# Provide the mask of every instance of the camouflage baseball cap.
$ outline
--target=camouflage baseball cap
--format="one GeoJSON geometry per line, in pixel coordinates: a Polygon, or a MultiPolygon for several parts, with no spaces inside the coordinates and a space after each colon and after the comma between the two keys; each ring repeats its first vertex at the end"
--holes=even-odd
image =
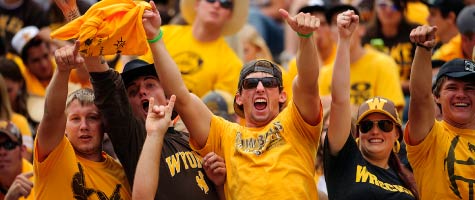
{"type": "MultiPolygon", "coordinates": [[[[240,75],[238,86],[238,92],[241,92],[242,88],[243,80],[250,74],[256,72],[264,72],[269,74],[277,78],[279,83],[279,88],[282,89],[283,87],[282,72],[278,66],[270,61],[261,59],[259,60],[254,60],[249,62],[245,64],[241,70],[240,75]]],[[[236,98],[234,98],[234,104],[233,106],[236,114],[242,118],[245,118],[243,110],[243,106],[236,103],[236,98]]]]}
{"type": "Polygon", "coordinates": [[[369,99],[359,106],[356,123],[358,127],[358,125],[362,119],[369,115],[369,114],[376,113],[380,113],[385,115],[391,118],[393,122],[395,122],[398,126],[401,132],[400,131],[399,139],[397,140],[402,140],[403,133],[402,130],[402,122],[400,118],[399,117],[398,112],[394,104],[391,100],[381,97],[374,97],[369,99]]]}
{"type": "Polygon", "coordinates": [[[14,142],[16,142],[21,145],[22,143],[22,136],[18,128],[12,122],[3,120],[0,120],[0,133],[4,133],[5,134],[14,142]]]}

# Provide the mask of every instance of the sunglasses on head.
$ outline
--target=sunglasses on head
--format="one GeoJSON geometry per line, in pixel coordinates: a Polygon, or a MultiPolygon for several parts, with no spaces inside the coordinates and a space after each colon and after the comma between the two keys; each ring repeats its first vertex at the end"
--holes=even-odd
{"type": "Polygon", "coordinates": [[[16,146],[20,145],[18,143],[8,140],[2,143],[0,143],[0,147],[2,147],[7,150],[13,150],[16,146]]]}
{"type": "Polygon", "coordinates": [[[377,124],[378,128],[384,132],[388,132],[392,131],[394,126],[394,122],[390,120],[381,120],[377,121],[365,120],[366,121],[361,121],[359,124],[359,128],[361,133],[366,133],[370,131],[373,128],[374,124],[377,124]]]}
{"type": "Polygon", "coordinates": [[[207,2],[212,4],[216,2],[217,1],[219,2],[220,6],[221,7],[225,9],[232,9],[233,7],[233,2],[230,0],[206,0],[207,2]]]}
{"type": "Polygon", "coordinates": [[[259,83],[260,81],[264,87],[267,88],[272,88],[279,87],[279,82],[277,78],[275,77],[265,77],[263,78],[247,78],[243,80],[242,88],[245,89],[252,89],[257,87],[259,83]]]}

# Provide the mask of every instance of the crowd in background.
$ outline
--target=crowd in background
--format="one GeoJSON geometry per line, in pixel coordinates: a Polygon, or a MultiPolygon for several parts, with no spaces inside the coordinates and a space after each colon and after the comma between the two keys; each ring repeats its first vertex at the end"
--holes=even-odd
{"type": "MultiPolygon", "coordinates": [[[[411,141],[413,146],[424,141],[420,138],[402,139],[404,135],[417,131],[428,132],[432,126],[421,120],[421,124],[410,123],[410,131],[403,132],[411,116],[428,117],[413,112],[425,112],[415,108],[411,110],[410,105],[421,106],[420,102],[410,98],[414,93],[413,66],[431,64],[431,88],[435,91],[442,87],[438,84],[440,67],[456,59],[475,60],[475,0],[241,0],[155,0],[161,19],[158,39],[149,39],[152,32],[146,27],[150,21],[144,21],[145,32],[130,32],[148,39],[149,44],[162,40],[166,45],[166,50],[176,64],[184,84],[194,98],[201,99],[211,112],[229,121],[245,126],[250,124],[244,115],[245,107],[236,103],[242,93],[244,68],[257,60],[264,59],[276,64],[275,69],[281,72],[281,88],[286,94],[286,99],[278,103],[280,112],[295,96],[295,77],[302,76],[301,59],[302,38],[311,39],[318,52],[315,58],[318,68],[318,95],[321,102],[323,130],[321,136],[313,138],[318,144],[314,178],[320,199],[328,198],[338,184],[333,181],[326,185],[325,174],[335,176],[334,172],[326,172],[327,167],[339,164],[338,152],[353,148],[355,144],[345,144],[347,136],[342,140],[326,140],[325,136],[332,122],[332,111],[341,99],[335,93],[340,84],[349,84],[349,106],[348,125],[351,138],[358,138],[361,122],[367,116],[361,114],[361,107],[378,97],[389,100],[396,111],[388,115],[398,128],[393,139],[400,147],[397,151],[398,162],[410,173],[404,192],[418,199],[428,199],[427,188],[416,188],[415,184],[427,183],[426,179],[418,180],[419,171],[414,171],[416,180],[411,179],[414,164],[406,151],[406,142],[411,141]],[[307,12],[320,22],[312,36],[298,33],[285,16],[279,9],[285,9],[291,17],[307,12]],[[201,11],[212,13],[206,18],[196,11],[197,2],[212,4],[214,10],[201,11]],[[421,27],[437,27],[437,29],[422,29],[427,32],[427,40],[418,40],[414,31],[421,27]],[[342,34],[341,23],[360,24],[350,30],[350,35],[342,34]],[[334,81],[338,74],[348,72],[348,82],[334,81]],[[343,14],[350,20],[343,22],[337,17],[348,9],[355,12],[343,14]],[[331,165],[324,167],[323,158],[333,158],[331,165]],[[347,71],[333,67],[339,65],[350,65],[347,71]],[[346,45],[341,44],[343,36],[351,38],[346,45]],[[348,55],[340,52],[339,48],[348,49],[348,55]],[[338,148],[322,146],[336,143],[338,148]],[[358,16],[358,21],[352,21],[353,14],[358,16]],[[421,47],[430,52],[421,53],[421,47]]],[[[74,20],[84,22],[94,14],[87,11],[102,2],[93,0],[0,0],[0,199],[5,198],[9,189],[15,189],[14,182],[32,190],[33,184],[33,163],[42,162],[49,156],[56,158],[56,145],[67,146],[61,133],[67,133],[68,127],[59,126],[60,130],[47,128],[68,117],[47,105],[66,104],[66,115],[71,111],[70,104],[74,99],[66,99],[66,94],[73,94],[82,105],[81,95],[94,95],[103,102],[88,101],[84,104],[95,102],[102,114],[107,113],[101,129],[102,150],[124,166],[125,173],[116,182],[123,182],[123,187],[118,194],[131,196],[136,166],[146,135],[120,139],[137,142],[137,147],[117,151],[120,145],[131,145],[120,141],[116,132],[133,132],[139,135],[149,130],[145,123],[150,100],[139,99],[141,85],[134,91],[135,78],[150,72],[129,72],[130,80],[124,75],[129,70],[157,62],[158,52],[149,46],[146,53],[131,55],[117,43],[115,54],[103,55],[103,48],[97,55],[92,51],[84,52],[86,64],[94,67],[67,69],[58,60],[67,56],[54,54],[64,48],[76,45],[89,45],[85,39],[80,44],[59,38],[76,38],[83,29],[67,24],[74,20]],[[39,132],[58,132],[55,144],[44,144],[44,140],[37,142],[47,147],[36,153],[35,140],[39,132]],[[99,75],[109,69],[122,75],[126,92],[124,96],[106,93],[113,90],[121,91],[114,78],[99,75]],[[52,99],[63,93],[53,91],[53,83],[64,86],[56,90],[64,92],[64,99],[52,99]],[[128,103],[106,104],[111,99],[128,98],[128,103]],[[137,121],[121,116],[113,116],[115,111],[136,116],[137,121]],[[68,79],[54,78],[57,70],[65,70],[68,79]],[[130,112],[112,108],[125,105],[132,108],[130,112]],[[23,158],[16,162],[10,153],[14,151],[23,158]],[[100,62],[87,57],[102,56],[100,62]],[[131,126],[122,125],[113,120],[120,120],[131,126]],[[123,158],[134,159],[124,164],[123,158]]],[[[209,147],[206,138],[196,138],[191,131],[192,143],[185,145],[192,158],[200,162],[211,149],[226,160],[226,150],[209,147]],[[200,147],[207,151],[193,151],[200,147]]],[[[202,120],[196,114],[178,111],[171,122],[175,131],[184,132],[199,129],[191,120],[202,120]]],[[[423,108],[432,108],[436,120],[444,120],[442,104],[436,101],[423,108]]],[[[208,172],[207,183],[217,185],[210,191],[222,196],[215,177],[221,175],[208,172]]],[[[159,92],[164,92],[163,99],[155,98],[155,102],[166,104],[171,86],[165,84],[159,92]]],[[[151,75],[164,84],[160,67],[150,65],[151,75]]],[[[456,184],[451,186],[458,197],[467,198],[466,194],[460,194],[456,184]]],[[[464,172],[474,172],[473,160],[468,159],[469,167],[464,172]]],[[[186,106],[177,94],[177,105],[186,106]]],[[[237,196],[234,192],[224,188],[225,194],[237,196]]],[[[108,4],[106,10],[121,9],[108,4]]],[[[465,63],[466,69],[471,67],[475,74],[475,66],[465,63]]],[[[123,38],[130,38],[129,32],[123,32],[123,38]]],[[[261,77],[255,85],[265,84],[261,77]]],[[[121,23],[143,20],[134,18],[121,23]]],[[[117,0],[125,6],[129,1],[117,0]]],[[[245,191],[240,198],[253,192],[245,191]]],[[[30,200],[34,194],[27,191],[30,200]]],[[[141,44],[129,39],[128,43],[141,44]]],[[[470,200],[475,195],[471,189],[470,200]]],[[[416,161],[418,170],[422,164],[416,161]]],[[[150,9],[150,5],[144,5],[145,9],[150,9]]],[[[258,102],[256,107],[264,103],[258,102]]]]}

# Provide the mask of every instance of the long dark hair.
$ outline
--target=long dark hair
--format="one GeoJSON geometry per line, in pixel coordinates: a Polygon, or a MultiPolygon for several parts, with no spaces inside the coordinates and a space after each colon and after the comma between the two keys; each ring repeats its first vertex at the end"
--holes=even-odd
{"type": "MultiPolygon", "coordinates": [[[[405,187],[411,191],[414,196],[416,200],[420,199],[415,180],[412,172],[410,171],[403,165],[398,156],[394,151],[391,151],[390,156],[388,160],[388,165],[397,172],[398,177],[403,181],[405,187]]],[[[401,130],[399,134],[403,134],[401,130]]]]}
{"type": "Polygon", "coordinates": [[[4,57],[0,57],[0,73],[5,79],[9,79],[15,82],[17,82],[22,83],[22,87],[20,88],[21,92],[16,96],[15,103],[11,102],[10,102],[12,106],[13,111],[24,116],[30,121],[31,121],[31,119],[28,113],[27,106],[27,97],[28,95],[25,81],[17,64],[13,61],[9,59],[4,57]]]}

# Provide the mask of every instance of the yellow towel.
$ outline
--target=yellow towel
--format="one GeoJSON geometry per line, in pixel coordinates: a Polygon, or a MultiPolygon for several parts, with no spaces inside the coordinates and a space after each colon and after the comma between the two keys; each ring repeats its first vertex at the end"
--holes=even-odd
{"type": "Polygon", "coordinates": [[[145,9],[151,9],[150,3],[143,1],[139,1],[135,2],[131,0],[102,0],[95,4],[82,16],[59,28],[51,34],[51,37],[62,40],[77,39],[81,42],[80,51],[88,56],[111,55],[118,53],[125,55],[144,55],[148,50],[148,45],[145,30],[144,32],[142,21],[142,16],[145,9]]]}

